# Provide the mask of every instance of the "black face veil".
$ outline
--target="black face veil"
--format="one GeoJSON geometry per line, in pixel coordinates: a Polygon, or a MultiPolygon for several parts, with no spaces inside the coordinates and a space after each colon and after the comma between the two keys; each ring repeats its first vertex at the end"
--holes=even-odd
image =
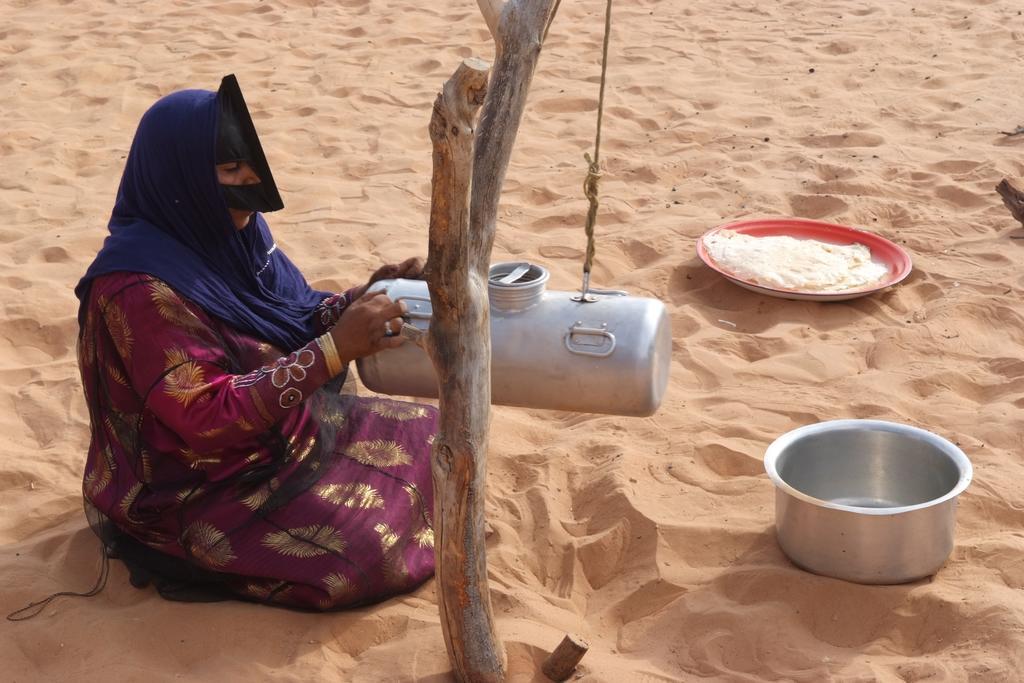
{"type": "Polygon", "coordinates": [[[231,208],[265,213],[280,210],[284,205],[276,186],[253,123],[235,76],[231,74],[223,78],[217,96],[219,111],[219,121],[216,148],[216,164],[222,164],[237,161],[246,161],[260,178],[261,183],[249,185],[220,185],[227,205],[231,208]]]}

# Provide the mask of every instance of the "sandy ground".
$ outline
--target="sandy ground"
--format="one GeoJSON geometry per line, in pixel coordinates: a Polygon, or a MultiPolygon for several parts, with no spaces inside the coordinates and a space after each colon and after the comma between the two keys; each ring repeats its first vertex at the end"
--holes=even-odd
{"type": "MultiPolygon", "coordinates": [[[[491,592],[512,681],[534,681],[545,653],[569,630],[591,641],[580,680],[609,682],[694,680],[1019,681],[1024,665],[1024,302],[1024,235],[992,189],[1001,177],[1024,180],[1024,138],[1000,135],[1024,122],[1024,26],[1019,3],[1008,0],[804,1],[634,0],[616,6],[603,153],[606,165],[595,281],[665,301],[673,320],[673,362],[669,390],[659,413],[646,419],[495,408],[487,504],[491,592]],[[954,554],[935,578],[903,586],[866,587],[804,573],[789,563],[774,542],[773,489],[762,468],[763,450],[779,434],[814,421],[844,417],[886,419],[924,427],[959,443],[975,464],[975,482],[961,500],[954,554]],[[905,284],[870,298],[835,304],[782,301],[739,290],[694,258],[695,239],[726,220],[770,214],[820,218],[879,232],[910,250],[916,268],[905,284]]],[[[238,73],[288,207],[270,220],[279,241],[317,286],[341,288],[361,282],[378,263],[425,251],[431,157],[426,128],[433,96],[464,56],[493,54],[488,34],[473,0],[137,2],[7,0],[0,7],[0,429],[5,441],[0,457],[0,612],[8,612],[54,591],[88,589],[99,570],[99,546],[82,518],[80,481],[89,430],[75,360],[75,284],[102,240],[126,152],[140,115],[159,96],[183,87],[216,88],[223,73],[238,73]]],[[[57,600],[32,622],[2,624],[0,678],[16,681],[448,681],[448,669],[433,585],[370,609],[330,615],[303,614],[240,603],[176,604],[130,586],[122,564],[114,562],[108,586],[97,598],[57,600]]],[[[565,2],[541,60],[505,188],[494,259],[532,259],[549,267],[556,290],[576,286],[583,247],[582,153],[591,145],[595,118],[603,2],[565,2]]]]}

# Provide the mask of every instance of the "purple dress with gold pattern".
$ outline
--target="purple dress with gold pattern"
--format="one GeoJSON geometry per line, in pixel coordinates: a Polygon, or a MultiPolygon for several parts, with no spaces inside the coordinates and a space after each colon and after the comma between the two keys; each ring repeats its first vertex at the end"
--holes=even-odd
{"type": "Polygon", "coordinates": [[[436,410],[429,406],[340,393],[335,388],[344,373],[330,337],[325,334],[348,304],[346,294],[326,298],[316,312],[321,335],[299,349],[280,349],[236,330],[187,301],[161,280],[135,273],[115,272],[96,278],[90,292],[79,344],[79,362],[92,423],[92,437],[84,481],[85,500],[120,530],[150,548],[204,570],[239,597],[302,608],[329,609],[371,602],[415,588],[433,574],[432,490],[429,451],[436,428],[436,410]]]}

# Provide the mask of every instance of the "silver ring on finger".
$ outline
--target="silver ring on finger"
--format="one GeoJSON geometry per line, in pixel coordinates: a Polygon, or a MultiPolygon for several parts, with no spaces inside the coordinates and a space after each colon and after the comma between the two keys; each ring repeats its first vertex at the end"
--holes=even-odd
{"type": "Polygon", "coordinates": [[[394,336],[394,332],[392,331],[391,326],[390,319],[384,323],[384,337],[390,337],[394,336]]]}

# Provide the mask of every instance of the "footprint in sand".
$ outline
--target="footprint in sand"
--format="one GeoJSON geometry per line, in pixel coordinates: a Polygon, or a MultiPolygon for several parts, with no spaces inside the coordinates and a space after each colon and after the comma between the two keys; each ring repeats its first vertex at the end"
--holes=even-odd
{"type": "Polygon", "coordinates": [[[857,176],[858,172],[850,166],[841,166],[824,163],[818,163],[814,165],[814,173],[820,180],[829,182],[854,178],[857,176]]]}
{"type": "Polygon", "coordinates": [[[3,244],[17,241],[25,237],[24,233],[13,230],[0,230],[0,244],[3,244]]]}
{"type": "Polygon", "coordinates": [[[51,381],[36,380],[25,385],[18,392],[18,399],[15,403],[15,408],[19,417],[31,432],[38,446],[44,448],[63,440],[70,424],[68,408],[78,394],[78,380],[68,379],[67,380],[51,381]]]}
{"type": "Polygon", "coordinates": [[[646,243],[636,240],[629,240],[622,244],[622,249],[635,268],[644,268],[663,259],[664,255],[658,250],[646,243]]]}
{"type": "Polygon", "coordinates": [[[840,198],[828,195],[794,195],[789,198],[790,206],[794,216],[814,219],[818,219],[843,213],[849,208],[847,203],[840,198]]]}
{"type": "Polygon", "coordinates": [[[441,68],[442,64],[439,60],[431,58],[419,61],[412,66],[412,70],[417,73],[423,75],[431,74],[437,71],[441,68]]]}
{"type": "Polygon", "coordinates": [[[67,250],[62,247],[51,246],[53,247],[46,247],[39,251],[39,256],[44,262],[51,263],[66,263],[71,261],[71,257],[67,250]]]}
{"type": "MultiPolygon", "coordinates": [[[[680,340],[691,336],[703,329],[703,322],[696,317],[684,311],[676,311],[671,313],[671,325],[673,332],[673,336],[680,340]]],[[[675,350],[677,342],[673,341],[673,349],[675,350]]]]}
{"type": "Polygon", "coordinates": [[[884,144],[884,138],[876,134],[859,131],[834,135],[808,136],[800,139],[801,143],[810,148],[844,148],[867,147],[877,147],[884,144]]]}
{"type": "Polygon", "coordinates": [[[697,100],[692,103],[694,108],[700,111],[711,111],[721,106],[721,102],[714,100],[697,100]]]}
{"type": "Polygon", "coordinates": [[[994,200],[990,198],[968,190],[960,186],[950,185],[944,185],[936,188],[935,191],[936,196],[960,208],[977,208],[994,204],[994,200]]]}
{"type": "Polygon", "coordinates": [[[854,43],[842,41],[837,41],[828,44],[822,48],[822,52],[832,55],[843,55],[850,54],[858,50],[858,48],[854,43]]]}
{"type": "Polygon", "coordinates": [[[5,340],[12,349],[25,356],[24,360],[30,359],[33,363],[39,361],[39,353],[45,355],[48,361],[66,358],[77,339],[77,321],[73,316],[53,324],[42,324],[31,318],[8,318],[0,321],[0,346],[5,340]]]}
{"type": "Polygon", "coordinates": [[[536,112],[545,114],[576,113],[596,111],[598,103],[596,98],[578,97],[558,97],[542,100],[532,107],[536,112]]]}
{"type": "Polygon", "coordinates": [[[630,544],[633,536],[640,536],[640,533],[634,533],[629,517],[624,517],[613,526],[589,543],[581,544],[576,551],[583,571],[592,588],[601,588],[618,575],[630,549],[630,544]]]}
{"type": "Polygon", "coordinates": [[[655,131],[661,129],[663,124],[657,120],[645,117],[637,117],[635,110],[625,107],[606,107],[606,113],[624,121],[630,121],[639,126],[642,131],[649,132],[655,131]]]}
{"type": "Polygon", "coordinates": [[[669,287],[669,295],[673,303],[682,305],[689,302],[694,292],[714,284],[722,277],[708,268],[695,257],[691,264],[677,266],[671,273],[669,287]]]}
{"type": "Polygon", "coordinates": [[[522,227],[535,232],[548,232],[554,229],[568,227],[576,228],[579,224],[579,215],[576,213],[553,213],[555,214],[546,215],[530,221],[522,227]]]}
{"type": "Polygon", "coordinates": [[[580,259],[583,255],[583,251],[579,249],[565,246],[553,245],[544,245],[539,248],[538,252],[543,258],[558,259],[580,259]]]}
{"type": "Polygon", "coordinates": [[[704,466],[723,478],[730,478],[740,476],[758,476],[763,474],[764,468],[762,458],[749,455],[732,449],[721,444],[713,443],[696,449],[696,455],[704,466]]]}
{"type": "Polygon", "coordinates": [[[928,165],[931,170],[945,174],[962,174],[967,173],[983,165],[983,163],[970,160],[962,160],[950,159],[928,165]]]}
{"type": "Polygon", "coordinates": [[[32,282],[26,279],[16,276],[8,276],[0,278],[0,285],[6,286],[19,291],[26,289],[32,286],[32,282]]]}
{"type": "Polygon", "coordinates": [[[1019,380],[1024,377],[1024,360],[1016,358],[1003,357],[1001,358],[995,358],[985,361],[984,364],[989,371],[1002,378],[1009,381],[1019,380]]]}

